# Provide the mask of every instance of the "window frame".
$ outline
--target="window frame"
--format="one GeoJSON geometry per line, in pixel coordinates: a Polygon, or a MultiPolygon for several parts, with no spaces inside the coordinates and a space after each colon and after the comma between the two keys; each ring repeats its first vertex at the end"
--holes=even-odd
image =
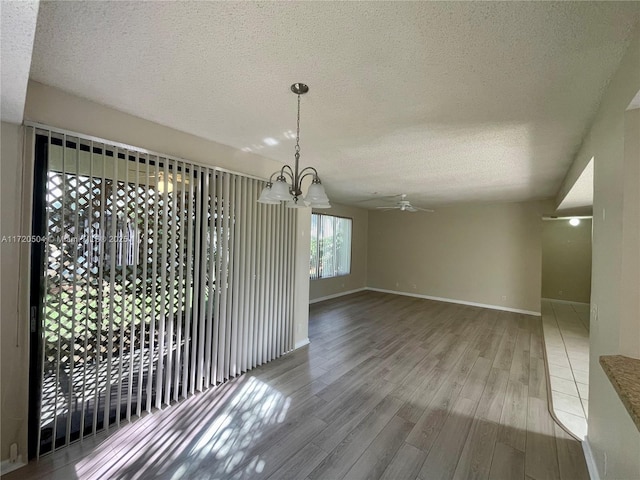
{"type": "MultiPolygon", "coordinates": [[[[311,281],[320,280],[343,277],[351,275],[352,271],[353,249],[353,230],[354,218],[342,215],[336,215],[324,213],[318,213],[312,210],[312,216],[323,217],[331,217],[350,221],[349,257],[348,272],[329,276],[319,275],[314,278],[311,272],[311,257],[310,260],[310,273],[309,277],[311,281]]],[[[318,260],[317,265],[320,266],[320,257],[318,251],[318,260]]],[[[311,238],[313,238],[313,231],[311,231],[311,238]]],[[[317,233],[317,227],[316,229],[316,235],[317,233]]]]}

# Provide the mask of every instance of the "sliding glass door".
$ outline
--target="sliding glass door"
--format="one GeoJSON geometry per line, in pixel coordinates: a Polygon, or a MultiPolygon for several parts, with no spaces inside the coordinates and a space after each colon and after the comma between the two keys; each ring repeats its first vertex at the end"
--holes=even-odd
{"type": "Polygon", "coordinates": [[[33,218],[32,283],[31,456],[44,454],[148,411],[161,408],[286,353],[292,348],[294,213],[282,206],[265,206],[256,203],[263,181],[175,159],[54,131],[33,130],[36,174],[33,218]]]}

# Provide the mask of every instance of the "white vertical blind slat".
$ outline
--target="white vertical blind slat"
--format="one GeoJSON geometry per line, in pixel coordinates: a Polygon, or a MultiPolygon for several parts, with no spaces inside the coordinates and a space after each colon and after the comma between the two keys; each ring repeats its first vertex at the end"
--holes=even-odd
{"type": "MultiPolygon", "coordinates": [[[[200,271],[200,277],[198,313],[197,372],[197,390],[202,391],[205,387],[205,376],[204,372],[205,364],[205,342],[206,320],[206,298],[208,286],[208,268],[207,255],[206,253],[198,260],[200,271]]],[[[204,252],[208,251],[207,230],[208,221],[207,217],[209,186],[209,174],[208,169],[202,169],[201,174],[201,191],[198,197],[201,205],[200,233],[200,247],[204,252]]]]}
{"type": "MultiPolygon", "coordinates": [[[[154,362],[156,355],[156,340],[155,336],[157,315],[156,314],[158,291],[157,287],[158,283],[157,270],[162,267],[158,265],[158,243],[160,239],[158,234],[159,224],[158,217],[161,212],[159,206],[161,194],[158,187],[159,181],[159,157],[153,157],[153,173],[156,184],[153,190],[153,218],[152,243],[152,252],[151,293],[151,306],[149,320],[149,353],[147,377],[147,387],[146,410],[150,413],[153,401],[154,385],[154,362]]],[[[159,387],[156,382],[156,395],[158,395],[159,387]]]]}
{"type": "Polygon", "coordinates": [[[251,189],[251,193],[250,198],[251,204],[251,214],[249,220],[250,232],[249,245],[249,249],[251,253],[250,272],[249,282],[251,286],[249,300],[248,300],[250,331],[247,337],[248,347],[247,370],[255,367],[255,349],[256,329],[257,295],[256,297],[257,283],[257,271],[256,266],[258,250],[256,243],[256,238],[258,214],[260,204],[256,203],[258,185],[255,179],[250,179],[251,189]]]}
{"type": "Polygon", "coordinates": [[[174,173],[176,183],[179,187],[178,191],[174,190],[175,201],[174,206],[174,214],[177,223],[176,229],[178,237],[175,239],[176,243],[176,253],[177,283],[177,293],[176,330],[175,355],[175,360],[173,376],[173,401],[178,401],[179,395],[180,382],[182,371],[181,367],[182,353],[182,332],[183,326],[182,313],[185,307],[184,302],[185,293],[184,284],[185,257],[184,252],[184,229],[186,222],[184,211],[185,199],[185,187],[186,175],[184,162],[175,162],[176,169],[174,173]],[[177,184],[178,176],[180,174],[181,184],[177,184]],[[178,197],[180,200],[178,208],[178,197]]]}
{"type": "MultiPolygon", "coordinates": [[[[191,346],[192,348],[190,377],[192,386],[192,394],[195,389],[202,391],[201,381],[196,372],[199,365],[199,361],[197,348],[199,343],[200,303],[200,293],[203,287],[201,267],[201,263],[200,259],[194,259],[194,285],[193,302],[192,325],[192,333],[191,346]]],[[[204,169],[195,168],[197,177],[196,183],[198,186],[195,193],[195,251],[199,252],[201,247],[202,211],[202,186],[202,177],[204,173],[204,169]]]]}
{"type": "MultiPolygon", "coordinates": [[[[127,287],[127,262],[125,252],[125,226],[127,217],[126,210],[126,204],[122,203],[122,212],[118,212],[116,216],[116,222],[117,236],[115,245],[117,267],[120,271],[121,291],[120,290],[121,304],[121,310],[118,315],[119,325],[118,369],[118,382],[116,398],[116,425],[120,426],[124,369],[125,333],[125,325],[128,318],[127,311],[126,295],[127,287]]],[[[123,184],[124,196],[126,202],[128,198],[128,169],[125,162],[123,174],[124,180],[123,184]]],[[[116,176],[114,183],[116,186],[116,191],[120,191],[119,186],[119,177],[116,176]]],[[[119,165],[118,155],[116,152],[114,160],[119,165]]],[[[125,149],[124,153],[126,162],[127,151],[125,149]]],[[[120,202],[116,201],[119,208],[120,202]]]]}
{"type": "MultiPolygon", "coordinates": [[[[141,233],[140,244],[137,251],[141,253],[140,258],[142,262],[142,272],[140,300],[141,310],[142,316],[140,320],[140,328],[139,337],[140,347],[138,365],[138,377],[136,407],[136,415],[141,415],[142,411],[143,382],[144,368],[144,357],[147,350],[146,343],[146,320],[148,311],[147,304],[148,299],[147,292],[148,257],[149,241],[148,235],[149,229],[149,216],[143,213],[143,230],[141,233]]],[[[138,180],[138,188],[142,193],[142,204],[143,212],[147,212],[149,197],[149,188],[148,188],[150,169],[148,156],[146,157],[144,169],[145,187],[138,180]]],[[[138,163],[138,173],[141,168],[138,163]]]]}
{"type": "Polygon", "coordinates": [[[107,356],[106,360],[107,364],[105,398],[104,417],[103,424],[105,429],[109,430],[111,401],[112,361],[114,330],[114,306],[116,279],[116,247],[115,240],[117,237],[117,186],[118,172],[117,151],[113,151],[113,175],[111,183],[111,198],[110,237],[106,241],[109,251],[110,277],[109,285],[110,291],[109,314],[108,341],[107,356]]]}
{"type": "MultiPolygon", "coordinates": [[[[80,440],[84,438],[85,414],[87,405],[86,396],[87,392],[88,358],[90,310],[89,306],[90,302],[86,301],[84,308],[84,327],[82,335],[83,339],[82,381],[80,425],[80,440]]],[[[82,242],[84,246],[84,267],[85,271],[89,276],[91,269],[91,261],[93,253],[92,246],[91,224],[93,212],[92,207],[92,202],[88,201],[87,208],[88,210],[82,235],[83,235],[82,242]]],[[[93,140],[89,145],[89,175],[88,179],[89,187],[89,199],[93,192],[93,140]]],[[[85,287],[85,298],[89,299],[91,296],[91,282],[87,281],[85,287]]]]}
{"type": "MultiPolygon", "coordinates": [[[[40,353],[42,361],[39,370],[39,381],[44,383],[45,363],[46,359],[45,354],[45,350],[46,342],[42,342],[40,353]]],[[[46,300],[49,290],[49,275],[45,275],[43,283],[43,292],[45,299],[43,303],[44,316],[46,319],[48,306],[46,300]]],[[[49,220],[50,221],[49,209],[45,204],[44,211],[44,224],[46,232],[50,232],[49,220]]],[[[37,438],[37,447],[36,458],[39,459],[41,450],[42,430],[38,427],[37,438]]],[[[35,129],[28,127],[27,132],[31,139],[31,152],[35,152],[35,129]]],[[[47,159],[51,159],[51,131],[47,132],[47,159]]],[[[49,235],[45,235],[44,253],[45,257],[49,255],[50,241],[49,235]]],[[[38,415],[42,418],[42,405],[40,405],[38,415]]],[[[48,171],[45,177],[48,191],[48,171]]],[[[41,395],[41,404],[43,403],[41,395]]]]}
{"type": "Polygon", "coordinates": [[[222,382],[227,379],[225,361],[227,354],[227,296],[229,276],[228,268],[229,263],[229,175],[221,174],[221,189],[218,209],[222,224],[222,238],[220,244],[220,256],[222,257],[220,283],[220,337],[218,345],[218,380],[222,382]]]}
{"type": "Polygon", "coordinates": [[[225,174],[225,185],[227,189],[225,193],[228,204],[228,210],[225,219],[228,233],[224,236],[227,240],[227,255],[228,259],[227,276],[227,281],[225,285],[226,299],[227,308],[225,321],[226,325],[225,336],[224,375],[225,381],[230,377],[232,357],[231,346],[233,331],[232,319],[233,315],[233,290],[231,287],[233,283],[234,252],[233,248],[234,242],[234,224],[235,208],[233,195],[235,191],[231,176],[225,174]]]}
{"type": "Polygon", "coordinates": [[[174,332],[176,320],[176,298],[179,293],[175,287],[177,260],[178,254],[176,249],[177,243],[177,226],[180,220],[177,207],[178,189],[177,183],[178,165],[174,160],[166,159],[170,172],[166,178],[167,186],[166,190],[172,192],[169,199],[173,218],[170,220],[171,224],[170,235],[167,242],[169,250],[167,253],[167,262],[165,265],[168,269],[168,308],[166,338],[167,350],[167,358],[165,366],[165,394],[164,403],[168,405],[171,403],[173,389],[175,382],[173,381],[174,373],[174,350],[177,346],[174,342],[174,332]]]}
{"type": "Polygon", "coordinates": [[[158,161],[162,163],[162,167],[164,185],[162,195],[162,220],[161,224],[162,232],[160,246],[161,250],[160,261],[160,306],[158,318],[158,336],[157,340],[158,352],[156,375],[156,386],[155,407],[161,410],[163,402],[163,393],[165,389],[164,379],[166,339],[167,291],[167,258],[168,238],[169,234],[168,227],[168,162],[166,158],[159,158],[158,161]]]}
{"type": "MultiPolygon", "coordinates": [[[[194,222],[193,219],[195,214],[194,209],[195,183],[197,179],[194,171],[194,167],[190,165],[188,178],[189,184],[186,213],[187,217],[186,224],[188,225],[187,230],[186,280],[185,285],[186,290],[185,297],[185,312],[184,317],[187,322],[193,317],[193,291],[196,283],[193,274],[193,267],[194,222]]],[[[191,362],[190,355],[191,349],[190,347],[193,343],[193,333],[191,322],[185,326],[185,337],[183,353],[183,398],[187,397],[189,392],[194,394],[194,382],[190,378],[190,368],[191,362]]]]}
{"type": "Polygon", "coordinates": [[[284,305],[285,324],[282,331],[283,339],[283,348],[284,352],[288,352],[290,349],[289,345],[290,329],[290,305],[291,285],[290,281],[291,277],[290,272],[290,260],[292,255],[290,241],[291,237],[289,233],[291,226],[291,216],[293,212],[289,211],[286,216],[284,227],[285,247],[285,256],[284,283],[285,283],[283,299],[284,305]]]}
{"type": "Polygon", "coordinates": [[[255,215],[257,208],[257,197],[255,195],[256,183],[255,179],[248,179],[247,193],[247,202],[250,203],[247,215],[247,239],[246,252],[248,256],[246,267],[246,280],[248,287],[245,310],[246,322],[244,371],[250,370],[253,366],[252,354],[254,331],[254,317],[253,306],[255,303],[255,265],[256,251],[255,246],[255,215]]]}
{"type": "Polygon", "coordinates": [[[106,238],[105,239],[106,231],[105,216],[106,210],[106,150],[103,145],[101,157],[100,206],[101,210],[99,224],[99,229],[96,233],[98,237],[97,241],[99,250],[98,267],[98,284],[96,322],[97,320],[96,337],[93,342],[95,349],[95,381],[93,421],[92,434],[95,435],[98,429],[99,397],[99,392],[101,383],[100,374],[102,363],[101,341],[102,337],[103,311],[104,313],[102,292],[103,290],[106,238]]]}
{"type": "Polygon", "coordinates": [[[76,143],[73,168],[76,173],[76,177],[73,183],[73,191],[74,195],[72,220],[73,224],[72,238],[75,240],[70,240],[71,245],[73,246],[72,263],[74,270],[71,282],[72,301],[71,308],[71,333],[69,341],[69,371],[67,375],[67,381],[69,386],[66,400],[68,409],[70,410],[66,417],[65,442],[70,443],[72,410],[74,392],[72,386],[73,386],[75,361],[75,337],[76,315],[77,302],[75,302],[77,285],[77,276],[75,273],[75,267],[78,261],[78,250],[76,243],[78,237],[79,217],[78,219],[79,197],[79,184],[77,175],[79,164],[79,145],[76,143]]]}
{"type": "MultiPolygon", "coordinates": [[[[273,284],[272,280],[273,266],[273,255],[272,249],[273,245],[272,238],[272,221],[266,223],[265,241],[266,245],[265,279],[265,316],[264,320],[265,324],[265,333],[263,337],[263,356],[262,361],[264,364],[271,355],[271,350],[270,345],[272,316],[273,292],[273,284]]],[[[270,213],[269,217],[276,214],[278,207],[275,207],[270,213]]]]}
{"type": "Polygon", "coordinates": [[[258,253],[258,257],[256,263],[256,287],[257,289],[255,311],[256,325],[256,331],[254,343],[254,366],[260,366],[263,362],[262,358],[263,352],[263,342],[262,340],[264,332],[265,314],[265,278],[264,274],[266,241],[264,233],[266,213],[266,205],[259,203],[258,207],[256,239],[256,248],[258,253]]]}
{"type": "Polygon", "coordinates": [[[236,376],[244,372],[245,358],[246,319],[245,312],[246,296],[248,292],[247,275],[246,269],[248,252],[246,250],[247,221],[248,209],[248,205],[246,199],[247,183],[246,178],[240,177],[238,179],[240,188],[238,193],[239,197],[240,213],[239,218],[240,226],[238,234],[240,238],[239,258],[240,262],[239,269],[239,282],[240,288],[238,292],[238,318],[239,322],[238,335],[238,348],[236,370],[236,376]]]}
{"type": "Polygon", "coordinates": [[[222,185],[222,177],[214,172],[212,181],[215,181],[217,195],[212,207],[212,213],[215,217],[215,231],[211,233],[215,235],[215,249],[213,253],[215,261],[215,283],[214,310],[212,348],[212,366],[211,377],[214,384],[220,381],[219,375],[218,358],[220,350],[220,342],[221,302],[221,291],[223,287],[222,256],[222,209],[221,205],[222,185]]]}
{"type": "Polygon", "coordinates": [[[238,343],[239,325],[239,312],[240,278],[239,272],[240,262],[240,221],[241,211],[237,207],[239,204],[239,198],[238,177],[231,178],[231,197],[232,195],[231,212],[232,210],[230,221],[231,225],[230,232],[233,239],[231,249],[232,266],[230,270],[231,276],[229,293],[232,303],[231,313],[229,321],[231,327],[230,350],[229,378],[236,376],[237,372],[238,343]]]}
{"type": "Polygon", "coordinates": [[[214,315],[213,315],[215,295],[215,281],[216,277],[215,266],[215,251],[214,247],[215,233],[215,201],[216,193],[215,172],[211,171],[207,171],[208,185],[208,206],[209,218],[206,232],[208,249],[208,275],[206,317],[206,322],[205,363],[205,384],[207,387],[216,382],[211,376],[212,367],[211,369],[213,347],[213,327],[214,315]]]}
{"type": "MultiPolygon", "coordinates": [[[[56,450],[57,436],[58,416],[59,394],[57,388],[60,381],[61,336],[63,293],[63,288],[58,288],[58,322],[56,339],[57,343],[56,354],[54,368],[55,387],[56,387],[54,404],[53,419],[53,428],[52,439],[53,439],[52,452],[56,450]]],[[[64,220],[66,203],[64,194],[61,200],[61,208],[59,228],[59,233],[60,237],[59,241],[60,247],[58,259],[58,276],[62,279],[64,275],[64,269],[62,253],[65,247],[64,243],[65,227],[64,220]]],[[[63,193],[66,189],[65,171],[66,165],[66,135],[63,135],[62,142],[62,165],[61,188],[63,193]]]]}
{"type": "Polygon", "coordinates": [[[283,230],[282,228],[287,207],[280,206],[278,210],[278,217],[276,223],[275,248],[276,246],[276,269],[274,273],[275,277],[274,281],[276,288],[275,301],[276,305],[274,321],[274,329],[273,342],[274,346],[273,354],[277,359],[281,354],[281,334],[283,307],[282,289],[283,283],[283,240],[282,236],[283,230]]]}
{"type": "MultiPolygon", "coordinates": [[[[134,177],[132,180],[134,190],[133,201],[133,218],[129,228],[127,228],[128,235],[130,236],[127,251],[132,253],[131,259],[132,263],[130,285],[132,286],[130,290],[127,294],[131,296],[130,304],[131,306],[131,327],[129,339],[130,350],[128,370],[126,421],[130,421],[132,412],[133,396],[134,371],[136,328],[136,305],[137,301],[136,296],[136,288],[138,261],[138,246],[139,242],[138,233],[138,224],[139,166],[139,154],[135,151],[135,160],[133,161],[134,177]]],[[[128,166],[127,171],[130,171],[128,166]]]]}

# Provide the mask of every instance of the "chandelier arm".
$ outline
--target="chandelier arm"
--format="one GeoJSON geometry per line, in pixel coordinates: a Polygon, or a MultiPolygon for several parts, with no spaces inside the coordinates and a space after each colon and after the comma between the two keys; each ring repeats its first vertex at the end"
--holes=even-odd
{"type": "MultiPolygon", "coordinates": [[[[314,176],[317,178],[319,178],[317,170],[313,167],[309,166],[307,167],[306,167],[300,171],[300,176],[301,176],[307,172],[310,171],[312,171],[314,176]]],[[[308,173],[307,173],[307,174],[311,175],[308,173]]]]}
{"type": "Polygon", "coordinates": [[[286,165],[284,166],[289,168],[288,169],[287,171],[283,166],[283,168],[280,172],[279,178],[283,178],[286,180],[287,176],[293,183],[294,181],[294,174],[290,167],[286,165]]]}
{"type": "MultiPolygon", "coordinates": [[[[285,172],[286,177],[284,176],[282,177],[286,180],[288,176],[288,178],[291,182],[293,185],[294,179],[294,178],[290,173],[285,171],[284,174],[285,172]]],[[[291,190],[291,187],[290,188],[291,190]]]]}
{"type": "MultiPolygon", "coordinates": [[[[313,176],[314,178],[318,178],[317,175],[317,173],[312,173],[308,172],[306,173],[301,175],[299,181],[298,190],[301,190],[302,186],[302,183],[305,177],[309,176],[313,176]]],[[[313,184],[313,181],[312,182],[313,184]]]]}
{"type": "Polygon", "coordinates": [[[273,172],[269,178],[268,183],[270,185],[274,184],[273,183],[273,180],[274,176],[281,174],[281,171],[275,171],[277,172],[273,172]]]}
{"type": "Polygon", "coordinates": [[[295,174],[293,170],[289,165],[285,164],[281,169],[280,172],[281,176],[284,176],[284,173],[288,173],[291,177],[295,176],[295,174]],[[287,170],[288,168],[288,172],[287,170]]]}

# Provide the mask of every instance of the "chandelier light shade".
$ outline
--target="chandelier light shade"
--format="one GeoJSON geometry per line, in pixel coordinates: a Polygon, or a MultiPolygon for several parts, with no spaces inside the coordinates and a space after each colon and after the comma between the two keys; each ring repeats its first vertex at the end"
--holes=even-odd
{"type": "Polygon", "coordinates": [[[284,200],[289,208],[296,208],[310,206],[317,209],[332,208],[316,169],[312,167],[307,167],[301,170],[299,169],[300,149],[300,110],[301,96],[308,92],[309,88],[306,84],[296,83],[291,86],[292,92],[297,95],[298,104],[297,109],[297,122],[294,169],[285,164],[281,170],[273,173],[258,199],[258,203],[269,204],[278,204],[284,200]],[[306,196],[302,199],[302,181],[308,177],[312,178],[306,196]]]}
{"type": "Polygon", "coordinates": [[[278,204],[281,202],[278,200],[272,199],[270,196],[271,191],[269,187],[264,187],[262,191],[258,200],[259,203],[268,204],[278,204]]]}

